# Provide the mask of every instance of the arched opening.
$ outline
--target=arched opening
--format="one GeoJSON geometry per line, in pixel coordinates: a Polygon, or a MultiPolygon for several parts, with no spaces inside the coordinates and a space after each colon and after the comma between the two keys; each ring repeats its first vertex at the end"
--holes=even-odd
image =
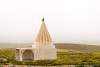
{"type": "Polygon", "coordinates": [[[34,59],[34,55],[32,51],[33,50],[26,50],[23,52],[22,59],[25,61],[29,61],[34,59]]]}

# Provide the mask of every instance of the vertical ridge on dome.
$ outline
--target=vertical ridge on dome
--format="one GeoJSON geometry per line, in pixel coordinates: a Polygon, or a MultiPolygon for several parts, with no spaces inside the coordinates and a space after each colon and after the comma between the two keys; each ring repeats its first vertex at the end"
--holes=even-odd
{"type": "Polygon", "coordinates": [[[44,43],[52,42],[52,40],[48,31],[46,25],[44,21],[44,17],[42,20],[42,23],[38,34],[36,38],[35,42],[44,43]]]}

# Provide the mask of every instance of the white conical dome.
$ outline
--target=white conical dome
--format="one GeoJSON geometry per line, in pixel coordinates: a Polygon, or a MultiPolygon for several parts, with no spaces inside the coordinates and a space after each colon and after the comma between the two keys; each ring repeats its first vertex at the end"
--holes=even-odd
{"type": "Polygon", "coordinates": [[[52,40],[48,31],[46,25],[44,21],[44,17],[42,20],[42,23],[38,34],[36,38],[35,42],[37,42],[41,44],[44,43],[48,43],[52,42],[52,40]]]}

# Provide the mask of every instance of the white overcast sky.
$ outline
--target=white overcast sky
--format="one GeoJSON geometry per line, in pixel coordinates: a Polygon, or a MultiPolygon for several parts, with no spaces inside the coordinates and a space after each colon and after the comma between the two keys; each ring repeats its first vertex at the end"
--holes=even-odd
{"type": "Polygon", "coordinates": [[[100,44],[100,0],[0,0],[0,42],[24,43],[30,43],[34,42],[34,40],[39,30],[41,24],[41,20],[43,16],[45,18],[45,22],[47,26],[52,38],[54,42],[58,42],[73,43],[85,43],[100,44]]]}

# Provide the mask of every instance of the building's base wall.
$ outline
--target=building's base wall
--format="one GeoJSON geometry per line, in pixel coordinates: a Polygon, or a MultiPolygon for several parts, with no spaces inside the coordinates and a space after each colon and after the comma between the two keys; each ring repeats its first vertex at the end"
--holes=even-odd
{"type": "MultiPolygon", "coordinates": [[[[29,49],[28,47],[27,49],[23,48],[22,49],[16,49],[16,59],[17,61],[25,61],[23,59],[25,59],[25,58],[22,57],[25,57],[23,53],[25,52],[26,50],[29,50],[32,51],[33,54],[34,56],[32,59],[34,59],[34,60],[55,60],[57,58],[57,49],[55,48],[55,45],[42,45],[42,46],[40,45],[35,46],[35,48],[32,47],[32,48],[29,49]]],[[[26,59],[27,59],[27,58],[26,59]]]]}
{"type": "Polygon", "coordinates": [[[36,48],[34,51],[34,60],[55,60],[57,57],[57,49],[49,45],[46,45],[42,46],[40,48],[36,48]]]}

